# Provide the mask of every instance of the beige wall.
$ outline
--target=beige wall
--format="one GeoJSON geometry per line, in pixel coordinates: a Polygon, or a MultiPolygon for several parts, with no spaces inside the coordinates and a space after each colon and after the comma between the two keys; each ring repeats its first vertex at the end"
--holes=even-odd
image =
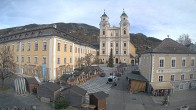
{"type": "MultiPolygon", "coordinates": [[[[94,55],[96,55],[96,50],[93,48],[77,44],[71,41],[55,36],[50,36],[46,37],[42,37],[27,39],[21,40],[21,47],[22,49],[22,43],[24,43],[24,51],[21,50],[21,57],[25,57],[23,63],[21,58],[21,62],[22,68],[26,67],[25,65],[29,66],[30,65],[34,65],[36,68],[39,67],[38,72],[38,76],[41,77],[42,77],[42,71],[40,70],[42,65],[42,57],[45,56],[46,58],[46,64],[47,74],[47,78],[53,80],[57,78],[59,74],[60,73],[56,73],[58,67],[64,65],[70,65],[71,69],[73,70],[78,63],[77,59],[80,58],[85,57],[86,54],[91,53],[94,55]],[[43,43],[43,41],[47,43],[47,46],[46,51],[43,51],[42,47],[43,43]],[[36,40],[38,43],[38,50],[36,51],[34,50],[35,42],[36,40]],[[27,50],[28,46],[28,43],[29,41],[31,46],[30,51],[27,50]],[[37,56],[38,60],[37,64],[36,62],[35,64],[34,57],[37,56]],[[60,44],[60,51],[58,51],[58,41],[60,44]],[[27,57],[29,56],[30,58],[30,62],[27,62],[27,57]],[[64,44],[66,44],[66,51],[64,51],[64,44]],[[72,52],[70,52],[70,47],[72,44],[72,52]],[[60,58],[60,62],[58,65],[58,58],[60,58]],[[64,58],[66,58],[66,63],[64,62],[64,58]],[[80,48],[80,52],[78,52],[78,48],[80,48]],[[72,62],[70,62],[70,58],[72,58],[72,62]],[[77,50],[77,51],[75,50],[76,48],[77,50]]],[[[14,45],[14,51],[13,51],[15,59],[16,64],[19,64],[20,59],[20,57],[18,63],[16,60],[20,55],[20,51],[17,51],[17,45],[19,45],[20,44],[19,41],[12,41],[14,42],[9,42],[0,44],[1,45],[9,45],[11,50],[13,50],[12,49],[14,45]]],[[[31,73],[27,75],[34,75],[34,71],[32,69],[34,68],[29,68],[31,73]]],[[[25,74],[27,74],[27,71],[25,71],[24,70],[25,74]]],[[[25,70],[27,68],[23,69],[25,70]]]]}
{"type": "Polygon", "coordinates": [[[190,80],[190,74],[193,74],[193,79],[196,79],[196,64],[193,66],[191,66],[191,58],[194,58],[196,61],[196,55],[194,54],[152,54],[152,65],[151,62],[151,55],[149,54],[142,54],[141,57],[140,61],[139,68],[142,74],[150,81],[150,77],[152,78],[151,82],[159,82],[159,76],[163,76],[163,81],[171,81],[171,75],[174,75],[175,79],[174,81],[180,81],[181,79],[181,75],[183,74],[185,75],[185,79],[183,80],[190,80]],[[176,59],[176,67],[171,67],[171,59],[175,59],[174,58],[176,59]],[[160,59],[164,59],[164,67],[160,67],[159,61],[160,59]],[[186,66],[184,67],[182,67],[182,59],[185,58],[186,58],[186,66]],[[150,75],[151,73],[151,77],[150,75]],[[161,72],[162,71],[164,72],[161,72]]]}

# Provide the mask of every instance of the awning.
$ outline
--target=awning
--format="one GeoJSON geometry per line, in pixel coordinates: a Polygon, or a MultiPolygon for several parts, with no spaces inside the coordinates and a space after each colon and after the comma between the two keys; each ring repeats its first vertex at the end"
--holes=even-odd
{"type": "Polygon", "coordinates": [[[151,86],[152,86],[154,90],[165,89],[172,89],[172,86],[171,82],[159,82],[153,83],[152,81],[151,86]]]}

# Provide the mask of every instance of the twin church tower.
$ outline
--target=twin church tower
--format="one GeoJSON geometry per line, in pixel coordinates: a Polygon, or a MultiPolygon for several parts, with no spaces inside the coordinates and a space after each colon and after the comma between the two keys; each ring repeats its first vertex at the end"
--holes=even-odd
{"type": "Polygon", "coordinates": [[[121,21],[120,22],[120,27],[114,27],[116,26],[110,27],[109,19],[104,10],[104,14],[101,16],[100,29],[100,47],[99,54],[100,52],[99,60],[100,58],[102,62],[107,63],[108,61],[111,49],[113,50],[114,63],[116,64],[121,63],[130,63],[134,64],[135,62],[135,52],[136,50],[133,44],[131,43],[130,42],[130,36],[129,32],[130,28],[130,24],[128,20],[128,17],[124,10],[120,17],[121,21]]]}

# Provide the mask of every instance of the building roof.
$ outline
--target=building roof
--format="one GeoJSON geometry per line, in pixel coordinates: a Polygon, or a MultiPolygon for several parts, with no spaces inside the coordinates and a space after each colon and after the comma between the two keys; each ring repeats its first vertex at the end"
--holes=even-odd
{"type": "Polygon", "coordinates": [[[39,86],[38,88],[41,87],[45,87],[51,91],[53,91],[53,92],[61,88],[60,87],[58,84],[51,82],[46,82],[46,83],[39,86]]]}
{"type": "Polygon", "coordinates": [[[143,76],[142,75],[135,72],[136,73],[131,73],[127,74],[127,77],[131,80],[136,80],[143,81],[147,81],[147,79],[143,76]]]}
{"type": "Polygon", "coordinates": [[[43,25],[45,26],[40,26],[38,27],[25,30],[14,32],[10,34],[2,35],[0,37],[0,43],[4,43],[7,42],[20,40],[32,38],[42,37],[53,36],[57,36],[68,40],[80,45],[87,46],[92,48],[96,48],[94,46],[90,44],[86,41],[82,39],[78,39],[78,38],[74,36],[64,32],[64,31],[57,29],[56,25],[43,25]]]}
{"type": "Polygon", "coordinates": [[[163,40],[158,46],[153,49],[148,50],[147,53],[159,53],[174,54],[196,54],[196,52],[195,52],[191,50],[185,46],[175,41],[170,38],[167,38],[163,40]]]}
{"type": "Polygon", "coordinates": [[[78,94],[82,95],[80,96],[85,96],[87,92],[86,90],[82,88],[77,86],[74,86],[70,88],[69,89],[77,93],[78,94]]]}
{"type": "Polygon", "coordinates": [[[60,78],[60,80],[66,81],[70,78],[71,74],[63,74],[60,78]]]}
{"type": "Polygon", "coordinates": [[[102,17],[108,17],[105,13],[104,11],[104,15],[103,13],[102,17]]]}
{"type": "Polygon", "coordinates": [[[124,12],[120,15],[122,16],[126,16],[127,18],[127,14],[124,12]]]}
{"type": "Polygon", "coordinates": [[[33,77],[29,77],[25,78],[28,84],[38,84],[38,81],[33,77]]]}
{"type": "Polygon", "coordinates": [[[90,95],[94,95],[96,98],[101,100],[107,98],[109,95],[102,91],[100,91],[98,92],[93,93],[90,95]]]}

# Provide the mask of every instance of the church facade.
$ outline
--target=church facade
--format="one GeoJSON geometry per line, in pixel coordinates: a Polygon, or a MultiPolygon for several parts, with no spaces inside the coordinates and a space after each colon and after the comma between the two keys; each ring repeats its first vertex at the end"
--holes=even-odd
{"type": "Polygon", "coordinates": [[[105,13],[101,16],[100,29],[100,43],[99,58],[103,63],[107,63],[108,61],[111,49],[112,49],[113,54],[114,64],[123,63],[128,63],[135,64],[135,54],[136,50],[133,44],[131,43],[130,42],[130,36],[129,32],[130,28],[130,25],[127,14],[123,11],[122,15],[120,17],[121,21],[120,22],[120,27],[114,27],[116,26],[110,27],[109,18],[105,13]]]}

